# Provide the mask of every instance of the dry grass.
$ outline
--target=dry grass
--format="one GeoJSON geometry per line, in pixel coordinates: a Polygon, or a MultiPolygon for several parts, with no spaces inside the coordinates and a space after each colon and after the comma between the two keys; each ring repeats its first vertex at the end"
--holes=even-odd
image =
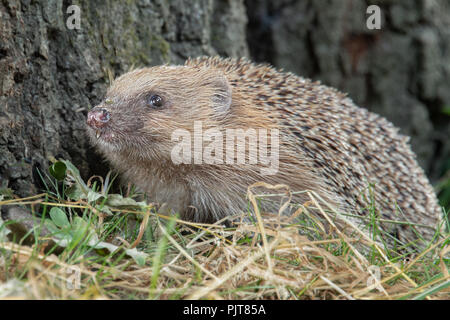
{"type": "MultiPolygon", "coordinates": [[[[133,235],[127,239],[118,231],[123,229],[117,223],[113,233],[107,219],[88,203],[64,201],[52,202],[42,195],[30,198],[0,201],[0,205],[19,204],[69,207],[71,213],[83,211],[96,218],[91,221],[99,235],[109,234],[102,239],[130,248],[136,246],[138,250],[149,254],[145,264],[139,265],[121,253],[102,254],[81,246],[65,250],[58,255],[48,252],[48,238],[38,237],[32,247],[8,241],[0,242],[0,294],[8,289],[8,299],[254,299],[450,299],[449,258],[449,234],[443,236],[432,245],[413,256],[394,255],[373,241],[356,225],[343,217],[337,216],[317,196],[310,194],[311,201],[300,207],[293,216],[287,217],[280,214],[287,206],[282,206],[277,214],[260,214],[256,198],[250,187],[248,195],[256,221],[250,222],[246,216],[229,218],[213,225],[197,224],[173,219],[168,224],[160,222],[171,218],[147,212],[124,210],[115,214],[113,220],[120,216],[130,219],[134,215],[146,216],[136,225],[133,235]],[[76,285],[79,277],[79,288],[72,289],[70,284],[76,285]],[[145,236],[151,230],[151,237],[145,236]]],[[[279,189],[285,186],[264,186],[279,189]]]]}

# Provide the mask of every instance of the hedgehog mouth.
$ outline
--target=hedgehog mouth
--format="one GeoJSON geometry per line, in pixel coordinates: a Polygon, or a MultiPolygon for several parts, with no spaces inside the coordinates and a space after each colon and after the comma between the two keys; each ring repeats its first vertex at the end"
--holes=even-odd
{"type": "Polygon", "coordinates": [[[91,133],[92,131],[93,136],[97,142],[105,142],[112,143],[117,138],[115,133],[111,130],[105,127],[103,128],[91,128],[91,133]]]}

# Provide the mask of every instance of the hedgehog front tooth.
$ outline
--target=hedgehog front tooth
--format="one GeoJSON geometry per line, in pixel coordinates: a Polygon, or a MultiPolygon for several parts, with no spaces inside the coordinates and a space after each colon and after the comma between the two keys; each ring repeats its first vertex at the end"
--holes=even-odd
{"type": "Polygon", "coordinates": [[[101,130],[99,129],[97,130],[96,131],[96,138],[99,139],[101,135],[101,130]]]}

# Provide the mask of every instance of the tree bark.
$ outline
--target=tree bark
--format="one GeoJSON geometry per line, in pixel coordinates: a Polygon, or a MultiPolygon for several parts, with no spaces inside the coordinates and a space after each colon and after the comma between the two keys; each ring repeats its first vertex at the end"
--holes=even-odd
{"type": "Polygon", "coordinates": [[[129,1],[29,1],[0,0],[0,187],[10,187],[19,195],[25,196],[34,193],[40,181],[38,169],[45,174],[51,157],[61,157],[71,160],[80,170],[84,177],[107,172],[107,166],[89,145],[85,132],[85,122],[87,111],[101,100],[109,83],[110,76],[118,75],[134,67],[157,65],[163,63],[183,63],[188,56],[211,55],[244,56],[248,54],[245,38],[246,15],[243,1],[235,0],[223,2],[219,0],[129,1]],[[80,29],[69,30],[66,23],[72,12],[67,13],[67,7],[73,4],[80,6],[80,29]]]}
{"type": "Polygon", "coordinates": [[[450,118],[446,113],[450,106],[450,2],[446,0],[404,0],[386,1],[352,0],[301,0],[293,1],[247,0],[246,4],[249,15],[248,38],[251,54],[257,61],[267,61],[279,67],[338,88],[348,95],[359,105],[384,116],[401,128],[403,133],[412,137],[412,146],[418,157],[420,163],[433,178],[439,177],[446,169],[450,169],[450,118]],[[381,10],[381,30],[368,30],[366,23],[369,15],[365,13],[370,4],[378,4],[381,10]]]}

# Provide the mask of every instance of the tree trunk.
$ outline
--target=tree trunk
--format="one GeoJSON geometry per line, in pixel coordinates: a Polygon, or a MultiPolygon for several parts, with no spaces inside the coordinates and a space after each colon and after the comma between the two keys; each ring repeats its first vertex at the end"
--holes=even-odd
{"type": "Polygon", "coordinates": [[[66,12],[71,1],[21,1],[5,0],[0,3],[0,187],[11,187],[21,196],[34,193],[40,180],[38,169],[45,173],[51,157],[61,157],[71,160],[81,171],[84,177],[107,172],[107,166],[89,145],[85,133],[85,122],[87,111],[101,100],[107,88],[110,75],[118,75],[134,67],[154,65],[165,63],[182,63],[189,56],[221,54],[231,56],[244,56],[248,54],[245,38],[246,17],[243,2],[238,0],[224,2],[219,0],[135,1],[83,1],[73,2],[80,7],[80,29],[69,29],[66,23],[72,15],[73,11],[66,12]]]}

